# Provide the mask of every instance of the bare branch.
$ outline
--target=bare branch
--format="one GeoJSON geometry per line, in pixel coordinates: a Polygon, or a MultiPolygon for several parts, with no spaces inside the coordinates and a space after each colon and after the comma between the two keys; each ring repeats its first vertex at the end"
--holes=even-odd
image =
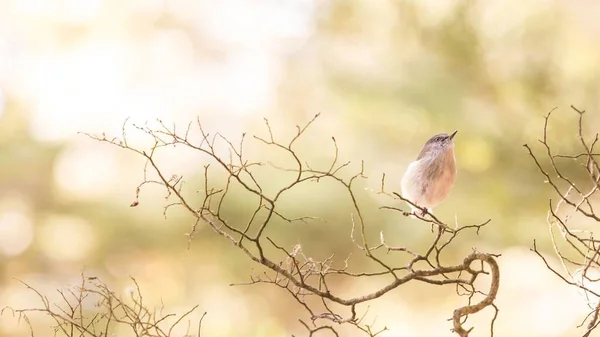
{"type": "Polygon", "coordinates": [[[545,178],[544,182],[549,184],[559,199],[555,206],[550,199],[547,220],[553,249],[562,269],[551,266],[548,260],[538,249],[535,240],[532,249],[552,273],[569,285],[580,289],[588,305],[592,309],[582,324],[589,320],[584,336],[588,336],[598,325],[600,294],[593,290],[591,286],[600,279],[592,276],[592,272],[597,272],[599,267],[600,248],[599,241],[594,238],[594,232],[586,228],[582,228],[582,224],[574,224],[570,221],[577,213],[593,224],[600,224],[600,218],[596,212],[592,198],[600,188],[600,169],[597,158],[598,154],[593,152],[599,138],[597,132],[589,143],[583,131],[585,111],[570,106],[577,115],[577,137],[580,147],[574,154],[554,154],[548,139],[548,132],[550,117],[555,108],[544,117],[543,137],[540,141],[545,151],[545,158],[539,157],[529,145],[524,145],[538,170],[545,178]],[[574,161],[583,169],[589,178],[588,184],[575,183],[577,176],[572,170],[565,174],[557,163],[555,159],[566,159],[574,161]],[[543,163],[544,158],[547,162],[543,163]]]}
{"type": "MultiPolygon", "coordinates": [[[[241,137],[239,142],[231,141],[218,132],[207,133],[199,120],[182,128],[165,124],[159,120],[157,128],[133,125],[133,131],[140,132],[151,140],[154,145],[144,149],[131,148],[127,140],[127,120],[122,127],[121,139],[87,135],[92,138],[131,151],[145,160],[143,181],[136,188],[133,206],[138,206],[140,192],[148,184],[158,184],[164,188],[166,203],[163,214],[174,207],[182,208],[192,217],[187,238],[188,248],[199,233],[198,229],[201,223],[243,252],[248,260],[266,268],[262,273],[250,276],[250,281],[240,285],[266,284],[282,289],[298,303],[308,317],[300,322],[311,336],[319,332],[329,332],[338,337],[336,327],[342,324],[348,325],[369,336],[377,336],[388,329],[384,326],[375,327],[375,321],[368,325],[364,319],[366,312],[361,305],[379,298],[409,282],[419,282],[456,289],[457,294],[466,296],[466,305],[454,311],[453,318],[454,331],[461,336],[469,335],[462,325],[467,317],[491,305],[496,311],[490,326],[492,333],[497,311],[494,300],[499,286],[499,271],[496,259],[499,255],[474,252],[450,265],[442,264],[444,253],[462,233],[470,231],[477,233],[491,221],[464,225],[455,220],[453,227],[425,210],[423,217],[402,210],[396,205],[401,201],[417,207],[397,192],[385,190],[385,175],[381,176],[381,191],[366,191],[356,187],[366,178],[364,162],[342,161],[336,137],[330,137],[333,143],[332,158],[321,168],[298,149],[302,138],[307,136],[320,114],[316,115],[305,124],[296,126],[296,132],[286,139],[275,138],[272,125],[265,119],[266,136],[241,137]],[[326,220],[314,215],[291,216],[280,204],[286,194],[302,185],[321,182],[327,180],[343,190],[348,216],[347,229],[350,237],[347,244],[355,246],[368,261],[368,271],[356,271],[349,267],[350,256],[339,260],[334,253],[322,260],[312,257],[314,253],[306,251],[300,242],[291,247],[276,241],[269,233],[276,221],[302,225],[326,220]],[[381,231],[378,238],[371,236],[370,228],[375,225],[370,213],[360,201],[363,193],[373,193],[389,197],[389,203],[376,208],[389,211],[387,216],[404,216],[432,226],[431,242],[424,250],[410,248],[407,242],[388,243],[381,231]],[[197,201],[189,196],[188,186],[180,173],[166,173],[156,154],[160,151],[168,151],[172,146],[182,147],[210,162],[204,166],[201,176],[203,186],[196,191],[201,200],[197,201]],[[350,281],[369,277],[381,277],[386,283],[373,291],[343,297],[339,279],[350,281]],[[288,161],[285,165],[276,165],[267,160],[268,166],[248,156],[244,149],[253,143],[284,154],[288,161]],[[232,218],[227,211],[233,191],[253,208],[246,219],[232,218]],[[483,300],[476,304],[471,303],[473,296],[485,293],[475,288],[475,281],[482,277],[491,277],[492,283],[483,300]],[[260,179],[266,169],[288,173],[289,179],[277,185],[273,182],[260,179]],[[406,258],[402,261],[387,262],[386,254],[399,254],[406,258]],[[475,269],[470,265],[475,261],[481,261],[481,269],[475,269]],[[193,133],[199,133],[200,140],[192,140],[193,133]],[[489,271],[484,270],[484,265],[489,266],[489,271]]],[[[136,332],[146,332],[154,328],[158,334],[170,335],[174,326],[190,313],[185,314],[166,330],[160,330],[143,304],[141,293],[138,289],[133,306],[120,308],[124,316],[108,315],[103,320],[110,323],[133,324],[136,332]]],[[[107,322],[103,334],[109,331],[107,322]]],[[[83,329],[89,325],[79,324],[83,329]]]]}

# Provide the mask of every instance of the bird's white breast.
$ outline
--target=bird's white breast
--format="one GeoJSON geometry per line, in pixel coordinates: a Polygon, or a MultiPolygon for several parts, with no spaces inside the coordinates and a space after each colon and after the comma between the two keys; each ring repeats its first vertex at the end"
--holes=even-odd
{"type": "Polygon", "coordinates": [[[456,166],[453,152],[449,152],[446,156],[434,159],[425,157],[411,163],[408,167],[401,181],[402,195],[409,200],[422,207],[433,208],[442,202],[449,194],[454,184],[456,176],[456,166]],[[443,168],[439,174],[433,174],[425,168],[431,169],[432,165],[441,165],[443,168]],[[432,160],[440,160],[444,163],[433,163],[432,160]]]}
{"type": "Polygon", "coordinates": [[[422,191],[423,185],[419,183],[420,179],[419,176],[420,174],[418,164],[419,166],[419,161],[415,161],[410,163],[406,171],[401,180],[401,185],[402,195],[414,203],[420,205],[423,201],[422,195],[422,191]]]}

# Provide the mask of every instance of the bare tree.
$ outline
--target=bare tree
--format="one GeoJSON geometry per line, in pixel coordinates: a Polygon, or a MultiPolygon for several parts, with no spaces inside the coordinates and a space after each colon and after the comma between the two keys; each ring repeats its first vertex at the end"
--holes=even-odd
{"type": "MultiPolygon", "coordinates": [[[[35,293],[42,303],[40,307],[20,309],[4,308],[1,313],[9,311],[14,315],[18,315],[19,319],[24,321],[29,326],[31,337],[36,336],[30,315],[40,313],[47,315],[54,321],[54,335],[60,332],[65,336],[109,337],[115,324],[128,327],[135,336],[162,337],[174,336],[172,331],[180,324],[188,320],[187,334],[183,337],[189,336],[190,326],[188,316],[197,309],[197,305],[181,315],[163,313],[164,306],[156,310],[149,310],[144,304],[144,299],[138,284],[134,278],[135,289],[130,293],[128,298],[119,297],[103,282],[95,277],[86,277],[82,275],[80,284],[72,289],[58,290],[61,300],[57,303],[53,302],[46,296],[28,284],[23,282],[28,289],[35,293]],[[90,305],[95,309],[89,310],[90,305]]],[[[200,319],[197,326],[197,336],[199,337],[205,312],[200,319]]]]}
{"type": "MultiPolygon", "coordinates": [[[[425,250],[409,248],[405,243],[390,243],[381,232],[378,238],[367,235],[370,224],[363,205],[358,201],[360,193],[377,193],[389,200],[389,204],[381,206],[382,211],[392,211],[401,216],[411,216],[408,212],[396,206],[403,202],[410,202],[397,193],[386,189],[384,174],[379,191],[368,191],[356,188],[356,182],[365,178],[364,162],[355,166],[354,173],[347,173],[354,165],[350,162],[340,162],[338,145],[335,138],[331,138],[331,162],[324,168],[313,167],[295,146],[319,116],[317,115],[304,125],[296,127],[296,132],[285,140],[277,139],[267,119],[264,134],[251,137],[242,136],[240,142],[233,143],[219,133],[209,134],[198,121],[188,124],[182,133],[158,120],[158,127],[141,126],[124,123],[121,136],[116,138],[88,135],[92,138],[125,149],[145,159],[144,179],[137,188],[132,208],[138,205],[140,192],[147,185],[155,184],[163,187],[168,201],[164,209],[165,216],[171,207],[181,207],[193,217],[189,234],[189,245],[197,234],[200,224],[209,226],[213,231],[232,244],[232,249],[240,249],[249,260],[264,267],[267,272],[252,275],[245,285],[266,284],[279,288],[293,298],[306,313],[299,321],[310,337],[319,332],[327,332],[338,337],[338,325],[349,325],[369,336],[377,336],[388,329],[384,326],[379,328],[365,322],[366,304],[410,282],[420,282],[434,285],[454,287],[458,296],[465,296],[465,304],[450,314],[454,332],[460,336],[468,336],[472,329],[462,326],[468,317],[490,306],[495,312],[489,328],[491,336],[498,311],[494,301],[498,290],[500,275],[496,259],[497,255],[474,251],[453,264],[445,264],[444,253],[462,233],[469,231],[479,232],[490,220],[474,225],[450,225],[427,212],[419,220],[432,225],[432,240],[425,250]],[[347,224],[347,241],[361,251],[371,264],[369,271],[349,268],[350,255],[339,258],[334,255],[319,261],[299,243],[288,247],[268,234],[275,220],[302,224],[318,220],[311,216],[292,217],[280,206],[283,196],[302,185],[326,180],[339,185],[352,205],[347,224]],[[185,148],[207,157],[213,163],[203,166],[203,179],[200,200],[194,199],[189,192],[185,181],[180,174],[167,174],[155,156],[159,152],[176,146],[185,148]],[[376,290],[351,297],[342,297],[334,279],[353,280],[364,278],[384,278],[387,284],[376,290]],[[260,161],[249,157],[246,150],[252,141],[256,147],[262,144],[287,154],[293,166],[283,167],[270,161],[260,161]],[[256,206],[245,221],[233,220],[223,211],[231,193],[256,206]],[[266,187],[259,177],[260,170],[270,169],[292,178],[275,189],[266,187]],[[152,140],[152,145],[145,150],[128,145],[127,131],[141,132],[152,140]],[[475,282],[483,274],[490,278],[490,287],[484,291],[476,289],[475,282]],[[399,254],[395,264],[385,262],[384,254],[399,254]]],[[[84,323],[78,323],[78,333],[83,331],[84,323]]],[[[53,312],[45,305],[42,311],[53,312]]],[[[81,287],[81,291],[86,292],[90,289],[81,287]]]]}
{"type": "Polygon", "coordinates": [[[594,226],[600,225],[600,216],[594,206],[598,206],[596,193],[600,188],[600,168],[598,159],[600,155],[598,151],[594,152],[599,139],[598,132],[591,139],[585,136],[584,123],[585,112],[572,106],[572,110],[578,115],[577,136],[579,151],[569,154],[556,153],[548,139],[549,122],[554,109],[545,116],[542,139],[538,140],[542,146],[543,155],[536,155],[528,144],[524,145],[539,170],[558,198],[557,202],[549,199],[549,208],[547,219],[554,252],[560,263],[559,267],[552,266],[548,260],[539,250],[534,240],[533,250],[543,261],[548,269],[568,284],[581,290],[590,309],[589,313],[583,320],[580,327],[587,323],[583,336],[588,336],[599,325],[600,295],[593,285],[600,279],[598,271],[600,251],[600,240],[594,238],[594,226]],[[564,165],[575,162],[574,169],[564,165]]]}

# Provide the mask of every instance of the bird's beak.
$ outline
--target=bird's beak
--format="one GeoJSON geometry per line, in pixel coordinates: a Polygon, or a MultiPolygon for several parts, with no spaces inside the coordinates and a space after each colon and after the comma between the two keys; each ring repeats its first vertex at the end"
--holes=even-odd
{"type": "Polygon", "coordinates": [[[457,130],[453,132],[449,137],[450,140],[452,140],[457,133],[459,131],[457,130]]]}

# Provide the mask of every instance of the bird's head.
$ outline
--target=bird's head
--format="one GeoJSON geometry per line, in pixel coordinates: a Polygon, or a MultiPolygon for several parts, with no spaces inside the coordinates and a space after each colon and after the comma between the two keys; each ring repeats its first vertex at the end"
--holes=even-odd
{"type": "Polygon", "coordinates": [[[422,149],[417,159],[430,155],[440,155],[448,151],[452,151],[454,148],[454,138],[458,131],[457,130],[450,134],[446,133],[440,133],[433,136],[427,140],[422,149]]]}

